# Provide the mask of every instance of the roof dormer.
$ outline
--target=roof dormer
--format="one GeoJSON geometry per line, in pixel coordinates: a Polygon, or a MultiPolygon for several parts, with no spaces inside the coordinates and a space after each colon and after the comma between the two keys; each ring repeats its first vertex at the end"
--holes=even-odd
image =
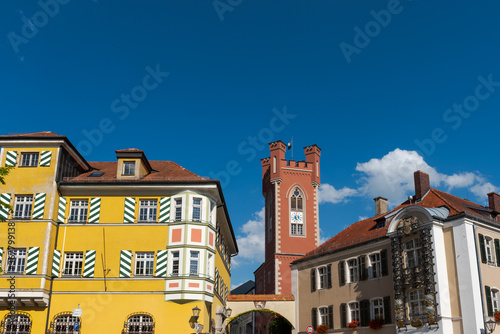
{"type": "Polygon", "coordinates": [[[152,168],[143,151],[136,149],[124,149],[115,151],[118,160],[117,169],[117,180],[137,180],[142,178],[152,172],[152,168]]]}

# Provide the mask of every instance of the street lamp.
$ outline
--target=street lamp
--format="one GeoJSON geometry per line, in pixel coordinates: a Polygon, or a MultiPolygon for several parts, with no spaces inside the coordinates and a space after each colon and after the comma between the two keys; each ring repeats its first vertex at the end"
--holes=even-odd
{"type": "Polygon", "coordinates": [[[201,310],[196,306],[192,309],[193,313],[193,317],[194,317],[198,318],[201,310]]]}
{"type": "Polygon", "coordinates": [[[496,322],[490,319],[490,320],[486,322],[486,327],[489,332],[489,333],[493,333],[493,330],[494,332],[496,326],[496,322]]]}
{"type": "Polygon", "coordinates": [[[197,332],[198,334],[200,325],[199,326],[198,320],[200,313],[201,310],[196,306],[193,308],[192,309],[193,315],[191,319],[192,319],[192,322],[190,321],[192,325],[191,325],[195,330],[196,334],[197,332]]]}

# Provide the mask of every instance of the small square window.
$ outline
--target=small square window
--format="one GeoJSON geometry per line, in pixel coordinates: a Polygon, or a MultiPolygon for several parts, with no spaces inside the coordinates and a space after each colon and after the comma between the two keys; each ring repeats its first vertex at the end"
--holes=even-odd
{"type": "Polygon", "coordinates": [[[7,273],[16,274],[23,274],[25,268],[26,258],[26,249],[24,248],[14,249],[12,248],[8,250],[7,264],[6,271],[7,273]]]}
{"type": "Polygon", "coordinates": [[[133,161],[125,161],[123,164],[123,175],[135,175],[135,162],[133,161]]]}
{"type": "Polygon", "coordinates": [[[154,258],[154,253],[152,252],[138,252],[137,254],[136,252],[135,272],[135,276],[152,276],[153,274],[154,258]]]}
{"type": "Polygon", "coordinates": [[[19,195],[15,197],[15,202],[14,213],[13,218],[20,218],[24,219],[32,217],[31,216],[33,201],[33,195],[19,195]]]}
{"type": "Polygon", "coordinates": [[[38,164],[39,157],[39,153],[37,152],[31,152],[29,153],[22,153],[21,156],[21,161],[20,166],[23,167],[36,167],[38,164]]]}
{"type": "Polygon", "coordinates": [[[68,252],[66,253],[65,254],[65,258],[63,275],[66,276],[81,276],[82,272],[83,264],[83,252],[68,252]]]}
{"type": "Polygon", "coordinates": [[[85,223],[87,221],[88,209],[88,200],[72,200],[70,203],[70,213],[69,222],[81,223],[85,223]]]}
{"type": "Polygon", "coordinates": [[[157,216],[157,200],[140,200],[139,205],[139,222],[156,222],[157,216]]]}

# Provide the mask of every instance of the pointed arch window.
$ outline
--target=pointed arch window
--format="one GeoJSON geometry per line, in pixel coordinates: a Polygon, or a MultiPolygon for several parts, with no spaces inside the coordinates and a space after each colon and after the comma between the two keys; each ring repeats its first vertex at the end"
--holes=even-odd
{"type": "Polygon", "coordinates": [[[303,193],[297,186],[293,191],[290,200],[290,234],[293,235],[300,235],[300,236],[304,235],[303,222],[303,193]]]}

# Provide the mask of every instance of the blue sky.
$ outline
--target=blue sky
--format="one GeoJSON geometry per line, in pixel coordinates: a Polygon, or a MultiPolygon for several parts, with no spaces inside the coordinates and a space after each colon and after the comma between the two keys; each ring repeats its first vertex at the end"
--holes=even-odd
{"type": "Polygon", "coordinates": [[[202,176],[220,177],[241,251],[233,271],[233,286],[252,278],[262,259],[261,180],[260,158],[268,157],[267,142],[280,139],[287,143],[293,135],[295,160],[304,159],[302,147],[315,143],[322,148],[322,175],[320,224],[324,240],[360,218],[374,215],[373,196],[386,196],[394,206],[413,192],[412,172],[417,168],[430,172],[433,186],[486,205],[486,192],[500,191],[498,132],[500,100],[500,59],[498,15],[500,4],[490,1],[458,1],[443,3],[419,0],[383,1],[265,1],[261,0],[179,1],[19,1],[7,0],[0,2],[0,107],[3,115],[0,133],[51,131],[68,136],[88,160],[115,160],[114,150],[133,147],[143,149],[150,160],[171,160],[202,176]]]}

